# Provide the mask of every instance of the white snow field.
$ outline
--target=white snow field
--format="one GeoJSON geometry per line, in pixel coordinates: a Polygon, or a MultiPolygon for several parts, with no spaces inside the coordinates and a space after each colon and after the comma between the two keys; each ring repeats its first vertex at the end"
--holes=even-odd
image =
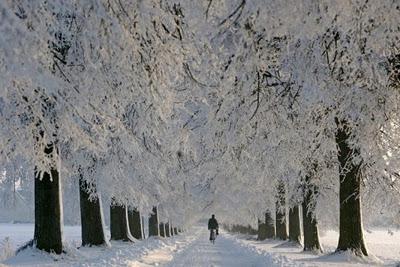
{"type": "MultiPolygon", "coordinates": [[[[45,253],[34,249],[27,249],[16,256],[8,255],[8,259],[3,259],[0,265],[11,266],[128,266],[132,267],[165,266],[171,267],[178,266],[294,266],[374,266],[395,266],[400,263],[400,230],[395,230],[374,229],[364,232],[370,253],[374,256],[361,260],[348,255],[330,255],[336,245],[338,236],[337,232],[328,231],[320,237],[325,250],[323,255],[302,252],[301,248],[292,246],[285,242],[275,240],[257,241],[252,237],[228,234],[224,231],[218,237],[215,245],[210,244],[208,240],[208,233],[206,227],[193,227],[190,231],[171,238],[152,238],[137,242],[133,244],[121,242],[111,242],[111,247],[78,248],[80,243],[80,226],[66,226],[64,232],[67,254],[59,255],[45,253]]],[[[33,224],[0,224],[0,257],[29,240],[33,234],[33,224]],[[6,237],[9,241],[5,242],[6,237]]]]}

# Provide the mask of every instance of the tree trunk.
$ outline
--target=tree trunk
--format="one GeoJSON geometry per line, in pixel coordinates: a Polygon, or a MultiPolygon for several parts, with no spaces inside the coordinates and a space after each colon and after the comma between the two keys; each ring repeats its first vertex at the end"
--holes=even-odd
{"type": "Polygon", "coordinates": [[[142,239],[142,226],[140,212],[136,209],[130,209],[128,210],[128,214],[129,228],[131,233],[134,238],[138,239],[142,239]]]}
{"type": "Polygon", "coordinates": [[[79,182],[80,200],[81,222],[82,246],[102,245],[106,244],[106,240],[103,227],[103,221],[100,201],[102,200],[99,197],[89,200],[90,195],[87,190],[88,185],[81,175],[79,182]]]}
{"type": "MultiPolygon", "coordinates": [[[[61,206],[61,188],[58,170],[52,169],[50,173],[46,172],[42,173],[42,179],[40,179],[40,175],[35,168],[35,181],[34,185],[35,201],[35,217],[34,240],[37,248],[49,252],[53,252],[57,254],[61,254],[63,250],[62,243],[62,215],[63,217],[61,206]]],[[[45,148],[48,155],[52,152],[53,146],[45,148]]]]}
{"type": "Polygon", "coordinates": [[[165,229],[166,237],[170,237],[171,236],[170,232],[170,228],[169,223],[166,223],[165,225],[165,229]]]}
{"type": "Polygon", "coordinates": [[[300,222],[299,206],[297,205],[289,209],[289,240],[299,244],[301,243],[301,239],[300,222]]]}
{"type": "Polygon", "coordinates": [[[113,240],[132,241],[127,218],[127,209],[125,206],[118,204],[115,203],[110,206],[110,224],[111,240],[113,240]]]}
{"type": "Polygon", "coordinates": [[[173,229],[174,235],[178,235],[177,227],[174,227],[173,229]]]}
{"type": "Polygon", "coordinates": [[[286,204],[285,197],[286,199],[285,192],[285,186],[283,182],[280,182],[278,186],[278,192],[276,206],[276,238],[283,240],[286,240],[288,236],[287,235],[286,217],[285,204],[286,204]]]}
{"type": "Polygon", "coordinates": [[[360,153],[358,149],[350,147],[349,142],[348,144],[351,134],[351,129],[349,129],[346,121],[342,121],[340,124],[336,118],[336,122],[338,127],[336,134],[336,141],[338,148],[338,158],[340,165],[339,167],[340,173],[339,177],[340,181],[339,197],[340,201],[340,220],[339,239],[337,251],[343,251],[350,250],[358,256],[368,255],[363,236],[361,206],[361,198],[360,194],[361,188],[361,163],[355,163],[354,158],[359,156],[360,153]]]}
{"type": "Polygon", "coordinates": [[[275,225],[272,217],[270,211],[267,210],[265,214],[265,218],[266,238],[273,239],[271,238],[275,238],[275,225]]]}
{"type": "Polygon", "coordinates": [[[319,241],[319,238],[317,222],[312,213],[312,208],[316,206],[313,199],[313,195],[315,195],[319,192],[316,186],[310,184],[310,176],[306,176],[306,184],[304,192],[304,197],[302,205],[303,221],[304,248],[304,251],[317,251],[322,252],[322,248],[319,241]]]}
{"type": "Polygon", "coordinates": [[[166,237],[165,225],[164,223],[160,223],[159,226],[159,232],[161,237],[166,237]]]}
{"type": "Polygon", "coordinates": [[[149,220],[149,237],[152,236],[159,236],[159,221],[158,217],[157,208],[155,205],[153,208],[153,213],[150,215],[149,220]]]}
{"type": "Polygon", "coordinates": [[[266,224],[264,223],[260,220],[258,220],[258,235],[257,240],[262,241],[266,239],[266,224]]]}
{"type": "Polygon", "coordinates": [[[142,235],[143,239],[146,239],[145,228],[145,220],[144,216],[141,216],[142,226],[142,235]]]}

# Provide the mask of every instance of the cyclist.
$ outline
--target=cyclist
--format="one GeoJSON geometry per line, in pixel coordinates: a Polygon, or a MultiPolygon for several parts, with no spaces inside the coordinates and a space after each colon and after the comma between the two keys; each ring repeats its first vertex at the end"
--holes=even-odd
{"type": "Polygon", "coordinates": [[[217,220],[215,219],[215,215],[213,214],[209,220],[208,223],[208,230],[210,230],[210,240],[213,244],[214,242],[216,237],[215,234],[218,235],[218,230],[219,226],[217,220]]]}

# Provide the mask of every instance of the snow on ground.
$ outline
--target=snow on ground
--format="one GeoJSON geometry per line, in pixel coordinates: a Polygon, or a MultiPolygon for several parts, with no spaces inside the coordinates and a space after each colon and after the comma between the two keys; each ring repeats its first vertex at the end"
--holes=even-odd
{"type": "Polygon", "coordinates": [[[389,231],[386,229],[374,229],[365,231],[364,236],[367,244],[367,248],[371,256],[365,259],[360,259],[346,253],[340,255],[336,254],[332,255],[330,254],[335,251],[338,241],[338,232],[330,230],[325,232],[319,237],[324,250],[324,255],[318,255],[311,253],[302,252],[302,248],[291,245],[287,242],[275,240],[256,241],[255,238],[247,239],[242,236],[236,240],[244,245],[252,247],[256,252],[263,253],[267,252],[273,255],[279,255],[287,258],[294,262],[305,264],[305,266],[333,266],[338,267],[353,266],[377,266],[381,265],[388,266],[400,266],[400,230],[393,230],[389,231]]]}
{"type": "MultiPolygon", "coordinates": [[[[378,257],[378,261],[374,257],[364,260],[356,260],[349,255],[329,255],[336,247],[338,235],[336,231],[327,231],[320,237],[326,253],[319,255],[301,252],[301,248],[292,246],[282,241],[270,240],[260,242],[248,237],[237,235],[233,235],[222,232],[213,246],[208,240],[208,230],[204,227],[194,227],[186,233],[170,238],[152,238],[136,242],[135,244],[122,242],[111,242],[111,248],[107,247],[78,248],[80,244],[80,226],[66,226],[64,230],[66,254],[60,255],[49,254],[33,249],[28,249],[2,262],[2,264],[13,266],[124,266],[137,267],[160,266],[170,267],[189,266],[285,266],[325,266],[346,267],[380,265],[396,266],[400,261],[400,231],[389,231],[382,229],[374,229],[366,232],[365,236],[370,253],[378,257]]],[[[33,235],[33,224],[0,224],[0,253],[5,250],[5,245],[10,246],[11,250],[27,242],[33,235]],[[9,241],[5,243],[4,239],[9,236],[9,241]]]]}
{"type": "MultiPolygon", "coordinates": [[[[151,238],[134,243],[111,241],[111,248],[107,247],[87,247],[79,248],[81,235],[79,226],[67,226],[64,228],[65,246],[66,254],[62,255],[48,254],[32,248],[22,251],[17,256],[7,259],[1,263],[12,266],[149,266],[147,265],[138,265],[143,260],[137,260],[143,258],[146,264],[146,257],[154,256],[151,265],[163,260],[158,251],[163,251],[165,256],[171,255],[189,243],[193,240],[193,235],[188,234],[184,235],[175,236],[171,238],[151,238]]],[[[13,248],[20,246],[31,239],[33,235],[33,224],[22,225],[16,224],[0,224],[0,240],[4,240],[8,236],[13,248]]]]}
{"type": "MultiPolygon", "coordinates": [[[[30,223],[15,223],[17,224],[9,223],[0,223],[0,242],[4,240],[5,238],[9,237],[10,239],[11,245],[13,248],[17,248],[21,246],[31,239],[33,238],[34,230],[34,225],[30,223]]],[[[63,232],[64,232],[65,241],[68,243],[73,243],[79,246],[81,242],[80,243],[81,235],[81,226],[64,226],[63,232]]]]}

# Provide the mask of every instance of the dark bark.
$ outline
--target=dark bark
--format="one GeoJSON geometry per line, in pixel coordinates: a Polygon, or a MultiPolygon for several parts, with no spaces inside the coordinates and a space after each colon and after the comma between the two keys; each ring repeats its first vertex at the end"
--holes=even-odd
{"type": "Polygon", "coordinates": [[[261,241],[266,239],[267,238],[266,235],[266,224],[264,223],[260,220],[258,220],[258,233],[257,240],[261,241]]]}
{"type": "Polygon", "coordinates": [[[165,225],[164,223],[160,223],[159,226],[159,232],[161,237],[166,237],[165,225]]]}
{"type": "Polygon", "coordinates": [[[142,239],[142,226],[140,212],[136,209],[130,209],[128,210],[128,214],[129,228],[131,233],[134,238],[138,239],[142,239]]]}
{"type": "Polygon", "coordinates": [[[171,236],[170,232],[170,228],[169,223],[166,223],[165,226],[165,231],[166,237],[170,237],[171,236]]]}
{"type": "Polygon", "coordinates": [[[346,120],[339,123],[338,119],[336,121],[338,128],[336,134],[336,141],[338,148],[338,155],[340,175],[339,174],[340,184],[339,194],[340,204],[340,220],[339,239],[337,251],[343,251],[350,250],[355,254],[359,256],[368,255],[363,236],[361,208],[361,197],[360,197],[362,174],[360,169],[361,163],[355,163],[354,157],[359,156],[359,149],[350,147],[349,142],[351,134],[351,130],[348,126],[346,120]]]}
{"type": "Polygon", "coordinates": [[[273,219],[271,215],[270,211],[266,211],[265,216],[265,224],[266,238],[271,238],[269,239],[275,238],[275,227],[273,219]]]}
{"type": "MultiPolygon", "coordinates": [[[[35,174],[34,190],[35,198],[35,220],[34,237],[33,242],[38,249],[59,254],[63,253],[62,238],[62,221],[63,217],[62,210],[61,186],[59,174],[57,167],[58,154],[57,141],[57,133],[59,128],[57,122],[56,104],[53,98],[49,98],[46,93],[42,88],[36,88],[32,90],[41,107],[41,117],[52,125],[51,128],[43,127],[41,118],[36,117],[38,120],[35,125],[37,131],[34,137],[37,147],[44,145],[44,153],[49,160],[52,160],[53,165],[48,171],[41,173],[37,166],[35,166],[34,174],[35,174]],[[55,140],[48,143],[43,143],[46,138],[55,140]]],[[[24,96],[24,101],[29,101],[24,96]]]]}
{"type": "Polygon", "coordinates": [[[310,184],[310,177],[306,175],[306,184],[304,192],[304,197],[302,205],[303,221],[304,248],[304,251],[317,251],[322,252],[322,248],[319,241],[318,228],[317,221],[314,217],[312,213],[312,208],[316,206],[313,199],[313,195],[318,195],[318,188],[315,186],[310,184]]]}
{"type": "Polygon", "coordinates": [[[152,236],[159,236],[159,222],[157,210],[157,207],[154,206],[153,209],[153,213],[150,215],[149,220],[149,237],[152,236]]]}
{"type": "Polygon", "coordinates": [[[103,228],[103,221],[100,202],[98,198],[96,198],[89,200],[90,195],[87,190],[88,190],[88,185],[81,175],[79,182],[80,200],[81,224],[82,242],[82,246],[102,245],[106,244],[106,240],[103,228]]]}
{"type": "Polygon", "coordinates": [[[286,219],[286,215],[285,204],[286,206],[285,186],[283,182],[278,183],[278,190],[276,206],[276,238],[283,240],[286,240],[288,237],[287,232],[286,219]]]}
{"type": "MultiPolygon", "coordinates": [[[[40,175],[35,169],[35,181],[34,185],[35,201],[35,217],[34,240],[37,248],[49,252],[53,252],[57,254],[61,254],[63,250],[62,243],[62,238],[61,223],[62,219],[61,200],[59,173],[57,169],[52,169],[50,173],[46,172],[42,173],[42,179],[40,179],[40,175]]],[[[48,148],[46,153],[50,155],[52,147],[48,148]]]]}
{"type": "Polygon", "coordinates": [[[126,206],[115,203],[110,206],[110,224],[111,240],[133,241],[130,239],[131,236],[127,219],[127,211],[126,206]]]}
{"type": "Polygon", "coordinates": [[[301,243],[301,239],[300,222],[299,206],[295,206],[289,209],[289,240],[295,242],[299,244],[301,243]]]}
{"type": "Polygon", "coordinates": [[[174,227],[173,229],[174,235],[178,235],[177,227],[174,227]]]}

